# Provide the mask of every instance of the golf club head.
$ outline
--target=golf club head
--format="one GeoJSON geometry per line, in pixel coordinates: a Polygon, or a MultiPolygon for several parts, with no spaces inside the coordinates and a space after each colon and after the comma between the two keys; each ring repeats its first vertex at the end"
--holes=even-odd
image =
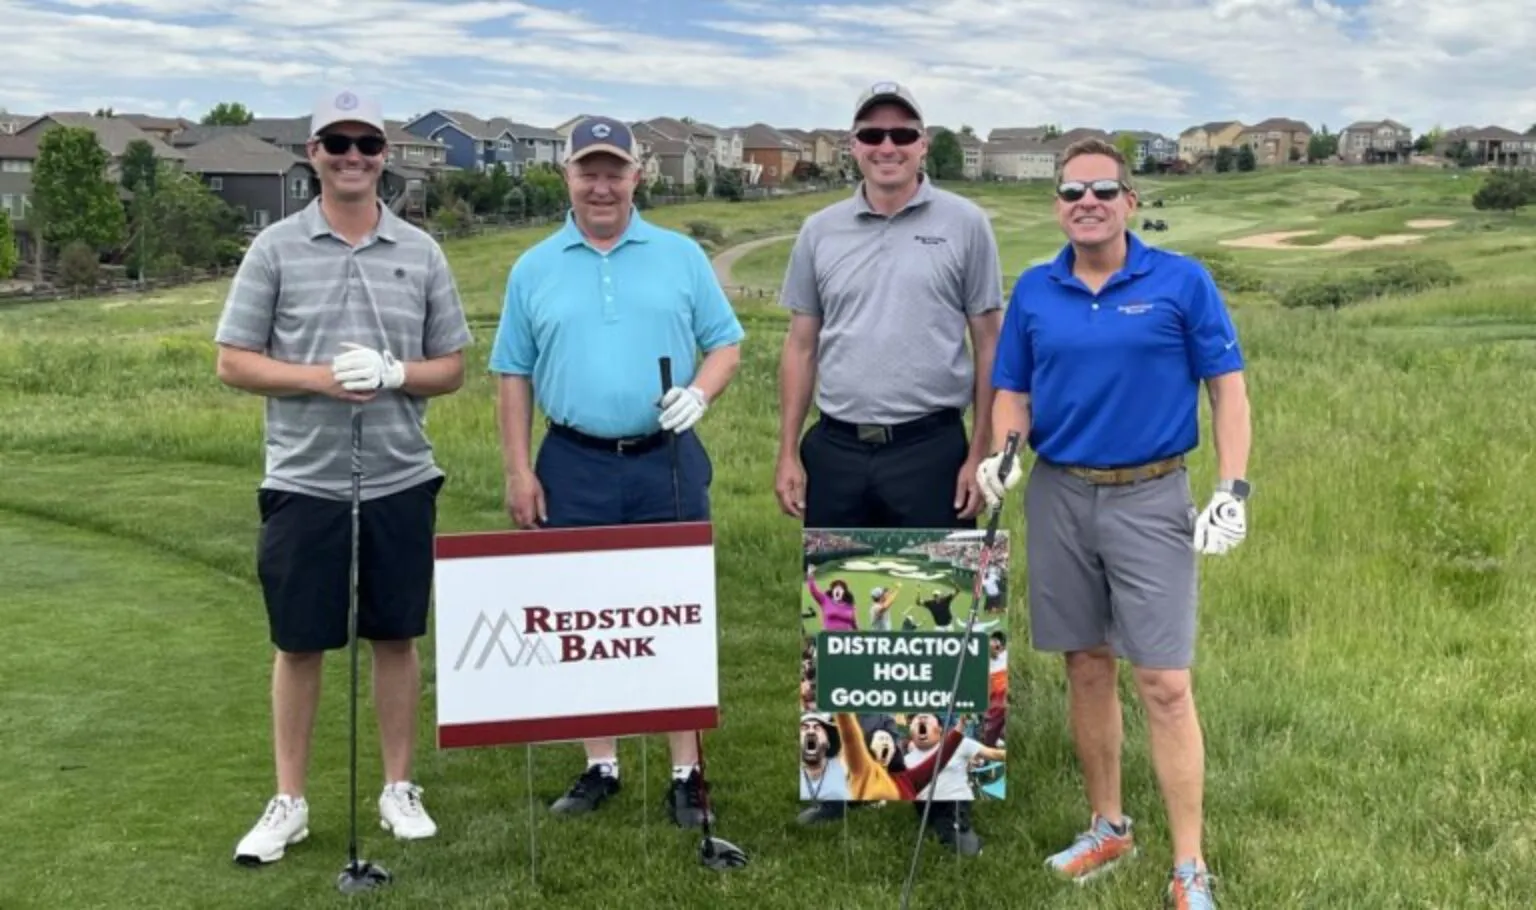
{"type": "Polygon", "coordinates": [[[338,890],[344,894],[354,894],[370,891],[389,883],[391,879],[390,874],[381,867],[365,860],[359,860],[354,863],[350,863],[340,874],[337,881],[338,890]]]}
{"type": "Polygon", "coordinates": [[[701,864],[709,868],[722,871],[746,866],[749,860],[744,851],[727,841],[714,837],[708,837],[701,842],[699,853],[701,864]]]}

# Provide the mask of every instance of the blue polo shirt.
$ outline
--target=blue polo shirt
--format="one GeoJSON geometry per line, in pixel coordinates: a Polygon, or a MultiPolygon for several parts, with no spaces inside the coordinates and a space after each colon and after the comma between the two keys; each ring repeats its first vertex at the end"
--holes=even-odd
{"type": "Polygon", "coordinates": [[[628,228],[613,248],[605,253],[588,244],[569,214],[563,228],[523,253],[510,270],[502,313],[489,359],[491,372],[531,377],[537,406],[550,420],[605,439],[645,435],[659,431],[661,389],[658,358],[670,355],[674,385],[686,387],[694,378],[698,353],[741,342],[745,334],[701,246],[686,235],[650,224],[634,210],[628,228]]]}
{"type": "Polygon", "coordinates": [[[1072,274],[1075,256],[1069,244],[1053,261],[1026,270],[1015,285],[1005,317],[994,364],[994,388],[1029,394],[1032,415],[1028,443],[1042,459],[1059,464],[1096,467],[1133,466],[1188,452],[1199,444],[1198,409],[1200,381],[1244,368],[1244,360],[1235,329],[1215,283],[1203,265],[1192,258],[1147,246],[1129,231],[1127,263],[1095,294],[1072,274]]]}

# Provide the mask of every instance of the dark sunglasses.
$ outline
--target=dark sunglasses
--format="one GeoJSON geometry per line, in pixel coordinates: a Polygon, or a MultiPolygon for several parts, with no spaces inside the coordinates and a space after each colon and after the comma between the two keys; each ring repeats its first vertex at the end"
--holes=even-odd
{"type": "Polygon", "coordinates": [[[1110,201],[1116,199],[1124,188],[1118,180],[1102,179],[1086,183],[1079,181],[1067,181],[1059,185],[1056,191],[1058,198],[1069,203],[1080,201],[1089,191],[1098,201],[1110,201]]]}
{"type": "Polygon", "coordinates": [[[882,128],[872,127],[866,127],[858,130],[854,135],[861,144],[876,146],[882,144],[888,136],[896,146],[907,146],[915,143],[921,138],[922,134],[920,130],[909,127],[882,128]]]}
{"type": "Polygon", "coordinates": [[[362,155],[370,157],[379,155],[384,149],[386,142],[384,138],[374,135],[366,135],[355,137],[335,133],[322,135],[319,139],[320,144],[328,154],[338,156],[347,154],[354,145],[362,155]]]}

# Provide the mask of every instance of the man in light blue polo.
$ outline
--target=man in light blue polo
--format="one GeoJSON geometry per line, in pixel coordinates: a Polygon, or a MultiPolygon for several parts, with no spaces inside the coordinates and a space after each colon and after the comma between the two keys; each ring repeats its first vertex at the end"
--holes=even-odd
{"type": "MultiPolygon", "coordinates": [[[[647,223],[633,205],[633,194],[642,176],[632,132],[620,120],[591,116],[573,128],[564,170],[572,208],[562,228],[521,255],[510,272],[502,314],[490,358],[490,369],[501,377],[498,402],[508,510],[519,529],[560,528],[709,520],[712,464],[694,428],[737,372],[744,332],[702,248],[688,236],[647,223]],[[531,418],[535,401],[548,424],[535,464],[531,456],[531,418]],[[674,505],[668,434],[675,434],[679,457],[678,504],[674,505]],[[664,355],[672,359],[674,388],[661,391],[658,361],[664,355]]],[[[551,807],[558,815],[593,811],[620,789],[616,739],[586,740],[587,767],[567,793],[551,807]]],[[[703,790],[694,733],[670,734],[673,776],[665,807],[674,823],[687,828],[703,824],[703,790]]]]}
{"type": "MultiPolygon", "coordinates": [[[[994,363],[993,440],[1018,431],[1037,455],[1024,493],[1031,630],[1036,649],[1064,652],[1074,735],[1092,814],[1089,828],[1046,864],[1062,876],[1081,882],[1133,854],[1131,819],[1121,813],[1120,751],[1123,734],[1116,683],[1117,655],[1129,661],[1148,719],[1151,752],[1172,833],[1174,862],[1167,893],[1174,910],[1211,910],[1215,907],[1201,847],[1204,745],[1191,690],[1197,607],[1197,554],[1225,554],[1246,538],[1246,470],[1251,436],[1243,357],[1232,322],[1209,272],[1195,260],[1146,246],[1126,228],[1136,202],[1123,156],[1109,143],[1089,139],[1065,149],[1055,208],[1069,242],[1055,261],[1026,270],[1014,288],[994,363]],[[1202,381],[1211,400],[1219,482],[1207,508],[1197,515],[1183,458],[1198,445],[1198,396],[1202,381]]],[[[1006,478],[999,477],[1000,454],[991,456],[977,470],[988,503],[998,502],[1025,474],[1016,461],[1006,478]]]]}

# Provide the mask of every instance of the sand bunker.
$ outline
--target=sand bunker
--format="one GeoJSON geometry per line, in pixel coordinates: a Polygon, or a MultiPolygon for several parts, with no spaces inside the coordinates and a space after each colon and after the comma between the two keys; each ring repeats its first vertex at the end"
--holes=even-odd
{"type": "Polygon", "coordinates": [[[942,573],[933,573],[921,572],[913,570],[898,570],[887,573],[896,578],[929,581],[941,579],[947,577],[942,573]]]}
{"type": "Polygon", "coordinates": [[[843,563],[842,567],[848,571],[863,572],[885,571],[890,572],[909,572],[914,570],[916,566],[903,562],[885,561],[873,562],[865,560],[851,560],[843,563]]]}
{"type": "Polygon", "coordinates": [[[1349,250],[1385,246],[1410,244],[1423,240],[1425,236],[1416,234],[1400,234],[1384,235],[1369,239],[1352,236],[1337,237],[1323,244],[1309,245],[1297,245],[1287,242],[1293,238],[1314,234],[1318,231],[1306,230],[1302,231],[1278,232],[1220,241],[1224,246],[1254,249],[1281,250],[1349,250]]]}
{"type": "Polygon", "coordinates": [[[1454,220],[1442,219],[1418,219],[1405,222],[1407,227],[1417,229],[1432,229],[1452,226],[1456,223],[1454,220]]]}

